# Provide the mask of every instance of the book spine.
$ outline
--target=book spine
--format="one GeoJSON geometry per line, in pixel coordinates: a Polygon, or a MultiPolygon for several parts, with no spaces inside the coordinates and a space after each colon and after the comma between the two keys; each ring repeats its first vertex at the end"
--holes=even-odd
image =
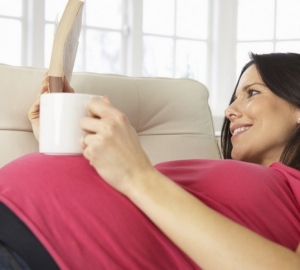
{"type": "Polygon", "coordinates": [[[60,77],[49,76],[49,91],[50,93],[59,92],[63,92],[63,79],[64,78],[60,77]]]}

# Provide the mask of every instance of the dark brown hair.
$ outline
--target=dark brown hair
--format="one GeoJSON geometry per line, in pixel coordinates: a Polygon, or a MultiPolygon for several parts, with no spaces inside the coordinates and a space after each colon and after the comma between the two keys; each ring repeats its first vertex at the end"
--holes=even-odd
{"type": "MultiPolygon", "coordinates": [[[[252,54],[251,52],[250,57],[251,61],[246,64],[242,70],[230,101],[230,105],[234,100],[234,96],[241,77],[248,67],[254,64],[256,67],[263,81],[270,90],[276,95],[291,104],[299,108],[300,108],[300,54],[290,53],[252,54]]],[[[287,144],[282,153],[279,161],[288,166],[300,170],[300,127],[298,127],[287,144]]],[[[221,146],[224,159],[231,159],[232,146],[231,142],[230,121],[225,117],[222,128],[221,135],[221,146]]]]}

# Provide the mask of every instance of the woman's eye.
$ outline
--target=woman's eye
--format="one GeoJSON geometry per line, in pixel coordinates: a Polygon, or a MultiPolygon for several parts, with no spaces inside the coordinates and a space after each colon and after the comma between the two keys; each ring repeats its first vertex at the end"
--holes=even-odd
{"type": "Polygon", "coordinates": [[[246,92],[248,93],[248,97],[251,97],[259,93],[259,92],[255,90],[250,89],[246,92]]]}

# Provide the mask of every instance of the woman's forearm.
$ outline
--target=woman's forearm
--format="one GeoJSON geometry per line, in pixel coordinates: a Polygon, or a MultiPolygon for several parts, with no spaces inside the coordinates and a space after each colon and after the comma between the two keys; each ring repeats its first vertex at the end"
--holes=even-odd
{"type": "Polygon", "coordinates": [[[149,176],[147,176],[145,181],[134,181],[137,183],[127,196],[180,248],[201,267],[204,269],[265,269],[300,269],[300,256],[294,252],[284,247],[274,243],[262,237],[257,234],[225,217],[208,207],[196,198],[184,190],[157,171],[155,171],[149,176]]]}
{"type": "Polygon", "coordinates": [[[81,128],[89,134],[84,137],[83,153],[90,163],[102,177],[107,182],[130,199],[178,246],[200,266],[205,269],[273,269],[300,269],[300,257],[294,252],[271,242],[230,220],[211,209],[161,174],[153,168],[147,156],[141,147],[139,138],[126,116],[112,106],[107,97],[101,99],[91,99],[86,104],[88,112],[91,117],[84,118],[81,122],[81,128]]]}

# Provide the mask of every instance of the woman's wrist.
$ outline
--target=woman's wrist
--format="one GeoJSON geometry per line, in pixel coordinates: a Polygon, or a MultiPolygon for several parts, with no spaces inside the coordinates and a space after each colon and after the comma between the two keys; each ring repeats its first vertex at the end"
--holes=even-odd
{"type": "Polygon", "coordinates": [[[135,173],[135,174],[130,176],[130,178],[132,178],[127,181],[128,184],[124,189],[122,193],[134,202],[138,201],[139,200],[141,196],[145,196],[147,194],[151,193],[150,191],[157,186],[156,182],[159,181],[159,180],[162,175],[152,166],[148,168],[143,170],[142,169],[140,173],[136,172],[135,173]]]}

